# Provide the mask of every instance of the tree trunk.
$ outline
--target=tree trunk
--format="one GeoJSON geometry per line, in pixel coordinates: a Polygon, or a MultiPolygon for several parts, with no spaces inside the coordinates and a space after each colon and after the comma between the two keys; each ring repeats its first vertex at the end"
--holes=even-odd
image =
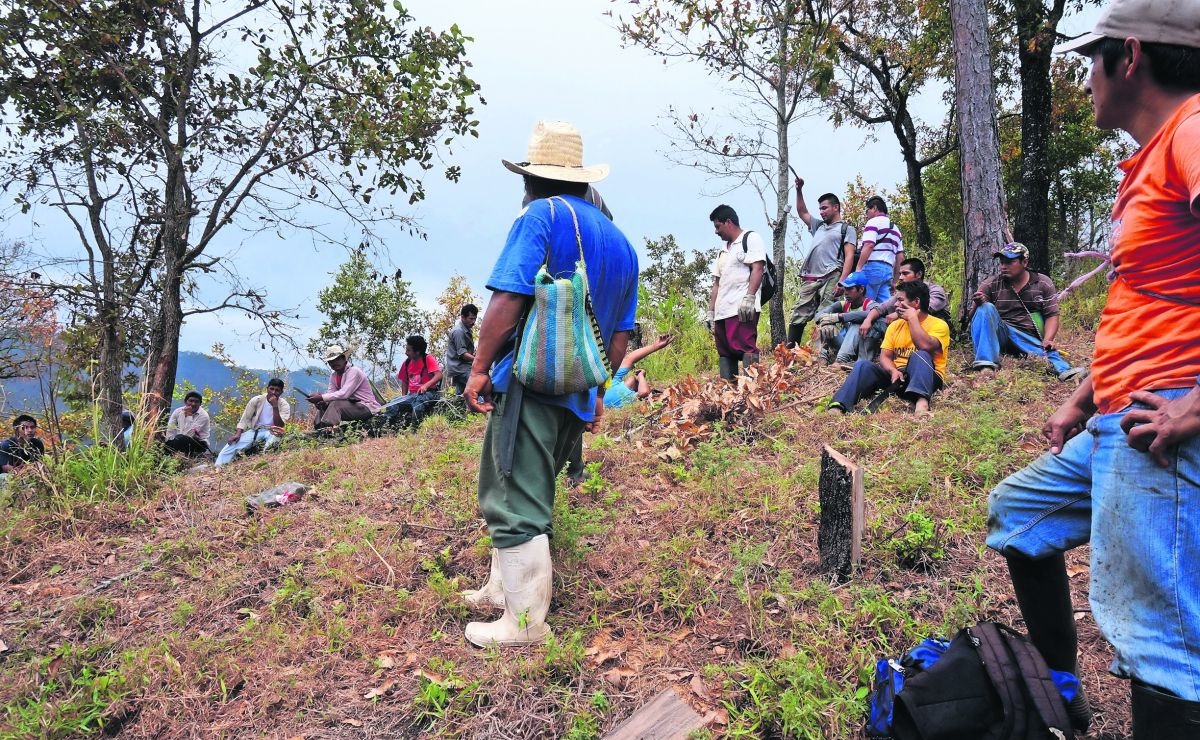
{"type": "Polygon", "coordinates": [[[777,291],[770,302],[769,321],[772,348],[786,341],[787,326],[784,310],[784,293],[783,288],[786,271],[786,240],[790,210],[789,199],[790,190],[789,175],[789,122],[785,114],[788,109],[788,100],[786,80],[788,72],[781,61],[787,59],[787,46],[789,38],[786,23],[781,23],[776,34],[778,41],[778,58],[781,62],[777,70],[778,78],[781,82],[775,86],[775,128],[778,157],[776,172],[776,217],[771,225],[772,235],[772,257],[777,273],[777,291]]]}
{"type": "MultiPolygon", "coordinates": [[[[118,444],[123,445],[122,425],[122,411],[124,406],[122,378],[124,366],[124,354],[120,328],[120,317],[118,313],[115,266],[111,253],[102,247],[103,261],[99,301],[96,313],[96,321],[100,332],[99,349],[99,363],[94,377],[96,386],[94,390],[102,419],[101,431],[108,440],[119,440],[118,444]]],[[[99,443],[105,440],[94,440],[99,443]]]]}
{"type": "Polygon", "coordinates": [[[159,235],[164,260],[160,290],[159,308],[151,329],[147,363],[147,397],[152,418],[159,419],[170,409],[178,367],[178,350],[183,319],[182,298],[182,279],[185,272],[191,214],[189,198],[183,183],[184,179],[182,162],[177,161],[168,168],[163,230],[159,235]]]}
{"type": "Polygon", "coordinates": [[[995,99],[988,36],[988,18],[984,0],[951,0],[950,5],[955,63],[955,92],[959,123],[958,134],[962,183],[965,251],[961,319],[965,323],[972,297],[984,278],[994,272],[993,255],[1005,242],[1005,203],[1001,179],[997,123],[994,111],[995,99]]]}
{"type": "MultiPolygon", "coordinates": [[[[902,119],[909,125],[904,126],[899,121],[893,126],[900,144],[906,169],[909,203],[913,216],[915,233],[906,237],[919,248],[923,257],[930,258],[933,254],[932,236],[927,217],[922,175],[922,165],[919,160],[916,148],[916,134],[910,116],[905,112],[902,119]],[[911,129],[911,139],[905,136],[904,128],[911,129]]],[[[911,253],[914,250],[905,250],[911,253]]]]}
{"type": "Polygon", "coordinates": [[[769,304],[769,320],[772,348],[786,340],[786,320],[784,312],[784,293],[783,288],[786,266],[786,241],[789,211],[788,198],[790,191],[788,184],[788,163],[787,126],[779,126],[777,130],[780,149],[780,159],[778,164],[777,185],[776,217],[771,225],[772,229],[772,257],[777,273],[777,290],[769,304]]]}
{"type": "Polygon", "coordinates": [[[1042,0],[1016,0],[1014,4],[1018,45],[1019,69],[1022,96],[1020,186],[1013,230],[1015,240],[1024,243],[1030,251],[1029,268],[1047,274],[1050,268],[1049,229],[1049,193],[1051,182],[1049,159],[1052,101],[1051,56],[1057,25],[1063,13],[1063,0],[1054,0],[1052,9],[1045,8],[1042,0]]]}
{"type": "Polygon", "coordinates": [[[178,366],[178,349],[182,324],[181,285],[180,272],[170,271],[164,274],[161,289],[160,307],[150,334],[150,343],[147,360],[148,377],[146,390],[149,413],[154,420],[159,420],[170,410],[178,366]]]}

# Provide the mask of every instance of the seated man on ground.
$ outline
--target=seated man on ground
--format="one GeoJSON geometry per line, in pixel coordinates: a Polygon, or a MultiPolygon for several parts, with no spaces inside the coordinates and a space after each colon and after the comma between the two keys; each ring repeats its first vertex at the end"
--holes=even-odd
{"type": "MultiPolygon", "coordinates": [[[[860,356],[873,360],[878,356],[879,348],[888,325],[898,318],[897,309],[899,294],[893,293],[886,301],[876,304],[870,308],[858,331],[860,339],[860,356]]],[[[948,311],[948,295],[944,288],[936,284],[925,280],[925,265],[919,258],[907,258],[901,264],[897,272],[898,283],[917,282],[924,282],[929,291],[929,314],[941,319],[950,325],[953,320],[948,311]]]]}
{"type": "Polygon", "coordinates": [[[928,315],[929,293],[927,286],[920,282],[909,282],[898,285],[900,297],[896,308],[900,318],[890,325],[885,335],[878,365],[862,358],[856,362],[850,375],[833,398],[828,411],[835,413],[847,413],[860,400],[884,388],[894,386],[902,397],[915,402],[915,412],[923,413],[929,412],[929,399],[944,383],[947,351],[950,343],[949,326],[941,319],[928,315]]]}
{"type": "Polygon", "coordinates": [[[0,443],[0,480],[12,476],[18,475],[30,468],[30,464],[38,462],[45,454],[44,444],[37,436],[37,420],[28,414],[20,414],[13,420],[13,436],[0,443]]]}
{"type": "Polygon", "coordinates": [[[858,325],[866,318],[867,312],[875,303],[867,297],[867,276],[861,272],[853,272],[837,284],[845,291],[843,299],[834,302],[821,309],[816,315],[814,341],[824,363],[852,363],[859,354],[859,338],[858,325]]]}
{"type": "Polygon", "coordinates": [[[423,418],[426,408],[438,398],[443,376],[436,358],[426,353],[427,341],[421,335],[411,335],[406,338],[405,353],[406,359],[401,365],[397,374],[403,395],[388,404],[388,416],[390,421],[397,425],[416,425],[423,418]]]}
{"type": "Polygon", "coordinates": [[[1010,243],[994,254],[1001,262],[1000,274],[986,280],[972,297],[975,307],[970,329],[975,351],[972,369],[994,371],[999,367],[1001,354],[1044,356],[1062,381],[1074,380],[1088,375],[1086,368],[1072,367],[1057,351],[1055,339],[1059,326],[1059,309],[1056,289],[1049,277],[1027,270],[1028,250],[1022,243],[1010,243]]]}
{"type": "Polygon", "coordinates": [[[268,382],[265,393],[251,398],[237,424],[236,430],[215,460],[216,466],[223,466],[234,460],[236,456],[247,453],[256,445],[260,445],[263,451],[279,441],[284,432],[284,426],[291,416],[290,403],[283,397],[284,381],[278,378],[273,378],[268,382]]]}
{"type": "Polygon", "coordinates": [[[185,396],[184,405],[176,410],[170,415],[165,432],[164,446],[172,452],[189,458],[203,456],[210,452],[208,441],[210,430],[210,419],[208,413],[201,406],[204,397],[197,391],[189,391],[185,396]]]}
{"type": "Polygon", "coordinates": [[[348,353],[339,345],[332,345],[327,349],[324,359],[332,371],[327,391],[323,393],[311,393],[306,398],[317,410],[317,416],[313,429],[333,428],[350,421],[365,421],[371,418],[380,408],[369,380],[363,370],[349,364],[348,353]]]}

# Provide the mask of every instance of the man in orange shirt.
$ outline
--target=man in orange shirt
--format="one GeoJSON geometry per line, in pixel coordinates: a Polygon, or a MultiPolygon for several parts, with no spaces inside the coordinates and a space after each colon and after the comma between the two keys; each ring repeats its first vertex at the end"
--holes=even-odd
{"type": "MultiPolygon", "coordinates": [[[[1128,131],[1141,148],[1120,165],[1125,174],[1112,211],[1112,263],[1116,273],[1097,331],[1092,374],[1044,425],[1050,452],[1002,482],[990,495],[988,545],[1005,556],[1029,635],[1053,669],[1076,672],[1076,636],[1063,552],[1091,540],[1090,601],[1097,624],[1115,650],[1113,673],[1131,679],[1134,740],[1200,738],[1200,568],[1192,561],[1200,545],[1200,249],[1200,2],[1163,0],[1113,0],[1090,34],[1059,49],[1091,56],[1092,68],[1088,83],[1098,127],[1128,131]]],[[[1085,729],[1091,714],[1081,693],[1069,704],[1075,730],[1085,729]]]]}

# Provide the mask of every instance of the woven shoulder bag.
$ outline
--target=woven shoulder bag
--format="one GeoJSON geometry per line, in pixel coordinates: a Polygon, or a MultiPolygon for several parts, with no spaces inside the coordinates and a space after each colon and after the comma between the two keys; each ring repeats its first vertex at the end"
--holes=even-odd
{"type": "Polygon", "coordinates": [[[591,306],[585,262],[577,215],[569,202],[557,195],[549,200],[552,221],[555,215],[554,200],[560,201],[571,214],[579,255],[574,273],[568,278],[555,279],[548,273],[549,253],[534,279],[533,302],[524,324],[514,362],[514,374],[518,381],[531,391],[551,395],[566,395],[601,386],[612,374],[602,337],[591,306]]]}

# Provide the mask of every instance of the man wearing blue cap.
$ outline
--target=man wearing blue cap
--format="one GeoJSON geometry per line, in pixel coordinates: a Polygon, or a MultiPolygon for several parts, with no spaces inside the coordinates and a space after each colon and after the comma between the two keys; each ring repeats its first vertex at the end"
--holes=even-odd
{"type": "Polygon", "coordinates": [[[854,362],[858,355],[859,341],[858,325],[866,318],[868,310],[876,303],[867,297],[868,276],[860,271],[855,271],[839,282],[837,286],[844,291],[844,298],[822,308],[816,315],[814,340],[824,364],[830,364],[834,361],[847,364],[854,362]]]}
{"type": "Polygon", "coordinates": [[[1000,260],[1000,273],[984,282],[973,296],[975,307],[971,322],[971,335],[976,352],[972,370],[997,370],[1001,354],[1020,356],[1031,354],[1044,356],[1062,381],[1074,380],[1086,376],[1086,368],[1072,368],[1057,350],[1055,339],[1059,326],[1059,309],[1056,289],[1049,277],[1027,270],[1028,250],[1022,243],[1010,243],[993,255],[1000,260]]]}

